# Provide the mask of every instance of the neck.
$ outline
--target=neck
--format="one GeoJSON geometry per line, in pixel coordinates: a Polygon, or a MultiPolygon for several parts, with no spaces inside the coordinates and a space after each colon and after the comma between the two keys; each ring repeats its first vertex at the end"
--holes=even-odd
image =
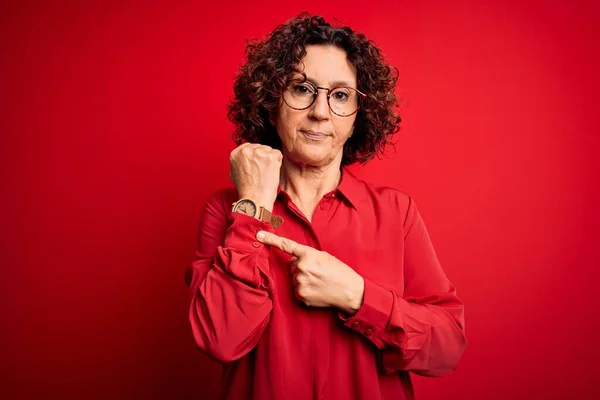
{"type": "Polygon", "coordinates": [[[316,201],[317,202],[327,193],[335,189],[339,184],[341,177],[341,160],[338,160],[326,166],[308,166],[295,164],[284,158],[282,165],[280,177],[280,188],[289,195],[295,203],[302,204],[310,204],[316,201]]]}

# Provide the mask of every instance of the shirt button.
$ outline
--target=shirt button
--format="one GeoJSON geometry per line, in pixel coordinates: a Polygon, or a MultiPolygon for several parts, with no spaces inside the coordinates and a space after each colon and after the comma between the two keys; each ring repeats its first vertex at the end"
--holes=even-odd
{"type": "Polygon", "coordinates": [[[321,210],[326,210],[327,207],[326,204],[321,204],[320,206],[321,210]]]}
{"type": "Polygon", "coordinates": [[[357,328],[356,329],[360,327],[360,323],[359,321],[355,321],[351,323],[351,327],[353,328],[357,328]]]}
{"type": "Polygon", "coordinates": [[[365,336],[369,337],[370,336],[371,336],[373,332],[372,331],[371,329],[367,328],[364,332],[365,336]]]}
{"type": "Polygon", "coordinates": [[[253,242],[252,246],[256,248],[260,247],[260,243],[258,242],[253,242]]]}

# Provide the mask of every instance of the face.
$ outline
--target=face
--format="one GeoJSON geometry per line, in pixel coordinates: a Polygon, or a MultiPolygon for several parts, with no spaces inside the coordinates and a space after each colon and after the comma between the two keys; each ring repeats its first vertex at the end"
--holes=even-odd
{"type": "MultiPolygon", "coordinates": [[[[324,167],[336,162],[341,163],[344,144],[351,135],[353,131],[356,114],[346,117],[336,115],[329,109],[326,90],[318,90],[318,95],[316,101],[306,110],[297,110],[289,107],[285,102],[281,101],[274,122],[283,145],[282,152],[287,159],[297,164],[315,167],[324,167]]],[[[308,45],[306,49],[306,54],[300,66],[307,78],[314,86],[330,88],[345,86],[356,88],[356,70],[347,59],[346,53],[337,47],[320,45],[308,45]]],[[[302,74],[296,77],[302,80],[302,74]]]]}

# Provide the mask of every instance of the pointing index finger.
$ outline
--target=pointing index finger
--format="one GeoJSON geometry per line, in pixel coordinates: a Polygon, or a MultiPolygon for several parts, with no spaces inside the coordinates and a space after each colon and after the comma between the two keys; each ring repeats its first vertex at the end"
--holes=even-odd
{"type": "Polygon", "coordinates": [[[306,251],[307,246],[298,243],[290,239],[282,237],[272,233],[268,232],[260,231],[257,235],[257,239],[263,243],[268,244],[274,246],[287,253],[296,257],[302,256],[306,251]]]}

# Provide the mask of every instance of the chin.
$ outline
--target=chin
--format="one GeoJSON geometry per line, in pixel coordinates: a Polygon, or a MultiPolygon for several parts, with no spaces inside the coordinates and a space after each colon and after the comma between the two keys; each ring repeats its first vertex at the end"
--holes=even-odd
{"type": "Polygon", "coordinates": [[[309,152],[299,152],[294,154],[294,158],[301,163],[309,165],[321,165],[326,164],[331,161],[334,157],[330,153],[326,152],[319,152],[311,151],[309,152]]]}

